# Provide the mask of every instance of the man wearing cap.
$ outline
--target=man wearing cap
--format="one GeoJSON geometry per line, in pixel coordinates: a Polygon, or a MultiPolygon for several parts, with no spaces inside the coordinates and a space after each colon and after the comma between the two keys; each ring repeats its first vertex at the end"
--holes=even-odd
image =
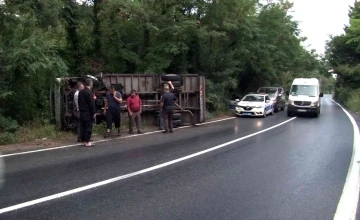
{"type": "Polygon", "coordinates": [[[165,86],[164,91],[164,93],[161,98],[160,102],[160,106],[162,110],[162,114],[164,122],[165,129],[164,133],[173,133],[173,123],[172,116],[173,118],[174,109],[173,104],[178,100],[176,96],[171,92],[168,86],[165,86]]]}
{"type": "MultiPolygon", "coordinates": [[[[159,130],[164,130],[164,122],[162,113],[162,109],[160,109],[159,116],[159,130]]],[[[169,91],[173,91],[174,89],[174,87],[171,81],[168,81],[168,85],[169,85],[171,90],[169,91]]],[[[161,96],[160,100],[162,98],[161,96]]]]}

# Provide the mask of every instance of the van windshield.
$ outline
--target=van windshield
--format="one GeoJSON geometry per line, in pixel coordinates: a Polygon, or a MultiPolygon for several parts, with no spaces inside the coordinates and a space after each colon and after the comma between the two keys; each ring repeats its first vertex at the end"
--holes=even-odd
{"type": "Polygon", "coordinates": [[[270,98],[272,98],[276,97],[277,88],[270,88],[262,87],[264,88],[259,88],[258,92],[260,93],[264,93],[269,95],[270,98]]]}
{"type": "Polygon", "coordinates": [[[317,92],[318,94],[317,87],[319,86],[313,85],[292,85],[290,94],[294,96],[300,95],[313,96],[317,96],[317,92]]]}

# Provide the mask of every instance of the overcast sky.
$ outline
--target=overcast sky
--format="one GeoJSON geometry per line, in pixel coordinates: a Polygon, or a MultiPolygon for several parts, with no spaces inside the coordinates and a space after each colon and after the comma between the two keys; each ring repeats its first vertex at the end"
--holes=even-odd
{"type": "Polygon", "coordinates": [[[344,32],[343,29],[345,24],[348,24],[349,20],[348,16],[349,6],[353,6],[355,0],[289,0],[294,3],[294,7],[292,10],[292,14],[294,17],[294,19],[300,22],[299,26],[302,31],[302,36],[306,36],[308,40],[305,45],[310,45],[309,49],[315,49],[320,54],[324,53],[326,40],[329,40],[329,34],[334,35],[338,35],[344,32]]]}

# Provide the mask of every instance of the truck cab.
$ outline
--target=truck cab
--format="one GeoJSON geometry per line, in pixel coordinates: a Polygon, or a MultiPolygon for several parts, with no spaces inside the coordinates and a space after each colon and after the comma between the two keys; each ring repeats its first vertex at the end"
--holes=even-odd
{"type": "Polygon", "coordinates": [[[295,78],[291,86],[290,92],[286,92],[289,98],[287,111],[287,115],[290,117],[294,115],[301,114],[310,114],[318,117],[320,113],[321,107],[321,97],[323,97],[323,93],[321,92],[320,83],[318,79],[314,78],[295,78]]]}

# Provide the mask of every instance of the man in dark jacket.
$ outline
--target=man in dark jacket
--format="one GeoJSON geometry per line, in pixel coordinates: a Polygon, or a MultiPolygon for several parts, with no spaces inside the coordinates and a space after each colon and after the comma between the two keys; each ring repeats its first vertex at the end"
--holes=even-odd
{"type": "Polygon", "coordinates": [[[81,140],[87,148],[94,145],[90,142],[90,140],[92,133],[92,128],[94,119],[96,115],[95,112],[95,105],[94,96],[91,90],[93,85],[93,83],[91,79],[87,79],[85,83],[85,88],[80,91],[79,94],[78,99],[78,103],[80,114],[80,136],[81,140]]]}
{"type": "MultiPolygon", "coordinates": [[[[159,114],[159,130],[164,130],[164,122],[163,118],[162,109],[160,109],[159,114]]],[[[174,89],[174,87],[171,81],[168,81],[168,85],[169,85],[171,90],[170,91],[171,93],[174,89]]],[[[160,100],[162,98],[161,96],[160,100]]]]}
{"type": "Polygon", "coordinates": [[[175,95],[171,92],[170,91],[169,87],[168,86],[164,88],[165,93],[162,96],[160,102],[160,107],[162,108],[162,112],[165,128],[164,134],[165,133],[169,133],[167,132],[173,133],[173,123],[172,119],[174,111],[174,109],[173,104],[178,100],[175,95]]]}

